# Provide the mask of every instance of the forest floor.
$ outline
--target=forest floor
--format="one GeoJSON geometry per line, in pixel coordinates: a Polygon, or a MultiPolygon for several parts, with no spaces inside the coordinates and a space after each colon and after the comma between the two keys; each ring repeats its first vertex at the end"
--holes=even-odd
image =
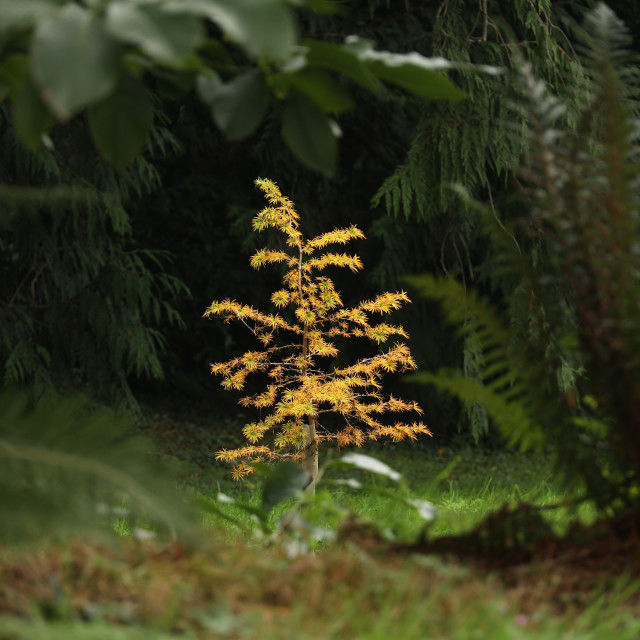
{"type": "MultiPolygon", "coordinates": [[[[351,515],[342,521],[336,541],[313,553],[296,553],[291,545],[266,542],[208,519],[197,543],[79,538],[67,543],[48,543],[34,550],[0,549],[0,640],[45,640],[167,638],[292,638],[359,638],[370,640],[439,638],[443,639],[556,638],[640,638],[640,512],[629,512],[610,522],[595,524],[586,517],[556,523],[538,508],[564,495],[552,485],[548,460],[495,451],[446,448],[419,449],[399,448],[375,453],[405,472],[418,498],[429,477],[445,471],[438,486],[427,486],[428,497],[443,513],[442,524],[427,530],[414,523],[405,530],[397,523],[407,515],[390,503],[350,501],[351,515]],[[402,532],[393,539],[383,531],[390,528],[402,532]],[[456,519],[466,508],[470,513],[456,519]]],[[[165,453],[182,460],[184,487],[209,492],[226,486],[220,469],[211,465],[211,455],[220,441],[200,425],[156,417],[145,424],[165,453]]],[[[232,426],[222,439],[234,437],[232,426]]]]}

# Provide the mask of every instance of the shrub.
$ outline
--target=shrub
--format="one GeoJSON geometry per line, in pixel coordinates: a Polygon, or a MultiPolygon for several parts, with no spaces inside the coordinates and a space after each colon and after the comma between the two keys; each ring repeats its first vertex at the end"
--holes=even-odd
{"type": "Polygon", "coordinates": [[[240,405],[261,410],[270,408],[268,415],[245,426],[243,431],[248,443],[246,447],[218,452],[218,459],[236,462],[234,477],[239,478],[251,472],[250,461],[292,458],[301,462],[314,481],[317,474],[319,444],[332,441],[339,447],[362,444],[367,440],[389,437],[395,441],[432,433],[422,422],[382,423],[382,415],[408,412],[423,413],[417,403],[382,394],[381,378],[385,373],[410,370],[416,367],[406,343],[399,340],[387,349],[343,367],[322,365],[339,354],[338,339],[361,338],[382,346],[395,336],[409,338],[401,326],[372,321],[371,317],[388,314],[410,300],[405,292],[386,292],[346,309],[330,278],[320,274],[330,267],[346,267],[355,273],[363,268],[358,256],[324,250],[329,246],[365,237],[357,226],[335,229],[309,240],[304,239],[299,227],[299,216],[290,199],[284,197],[272,181],[259,179],[256,183],[264,193],[269,205],[254,218],[253,227],[257,232],[273,227],[286,237],[285,249],[259,249],[251,259],[252,267],[258,269],[267,264],[284,264],[283,288],[273,293],[270,299],[277,309],[291,309],[287,320],[279,313],[263,313],[248,305],[228,299],[211,303],[204,315],[222,317],[225,321],[240,320],[254,335],[265,350],[247,352],[226,362],[211,364],[211,372],[221,376],[223,389],[242,390],[249,374],[260,372],[268,377],[267,390],[241,398],[240,405]],[[326,413],[341,416],[341,426],[336,430],[330,430],[323,420],[326,413]],[[273,434],[272,441],[265,445],[266,434],[273,434]]]}

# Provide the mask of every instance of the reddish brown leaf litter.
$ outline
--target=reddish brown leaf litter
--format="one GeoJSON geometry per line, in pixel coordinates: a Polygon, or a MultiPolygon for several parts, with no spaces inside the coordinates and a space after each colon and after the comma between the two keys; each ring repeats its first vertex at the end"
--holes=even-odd
{"type": "MultiPolygon", "coordinates": [[[[530,509],[522,507],[496,513],[470,534],[402,545],[382,541],[373,528],[351,520],[342,532],[337,545],[315,554],[288,559],[284,548],[253,548],[241,545],[215,545],[209,549],[189,550],[177,544],[123,542],[106,546],[80,541],[65,545],[50,545],[34,554],[0,549],[0,613],[24,617],[66,618],[108,621],[118,625],[143,624],[167,631],[190,631],[207,635],[202,613],[223,610],[235,620],[250,620],[252,625],[294,626],[301,616],[312,627],[342,616],[342,632],[361,616],[386,605],[391,591],[397,594],[398,615],[410,615],[411,607],[433,594],[434,585],[448,585],[433,606],[433,615],[444,624],[453,615],[495,599],[528,621],[531,613],[549,612],[567,617],[582,612],[599,596],[606,596],[621,575],[640,580],[639,511],[630,512],[613,521],[588,528],[575,525],[564,539],[521,529],[535,524],[538,515],[530,509]]],[[[640,593],[632,591],[623,604],[640,616],[640,593]]]]}
{"type": "MultiPolygon", "coordinates": [[[[444,581],[437,567],[421,567],[408,557],[400,558],[374,539],[363,539],[368,551],[346,538],[340,546],[289,560],[283,548],[258,549],[237,545],[216,548],[210,551],[189,551],[178,545],[161,546],[157,543],[125,543],[103,547],[78,541],[66,546],[51,546],[36,553],[22,555],[0,550],[0,614],[50,619],[103,620],[118,625],[144,624],[165,631],[179,632],[190,631],[209,638],[204,620],[213,611],[223,611],[233,620],[248,621],[258,629],[270,624],[297,633],[300,618],[309,631],[340,623],[341,633],[357,632],[356,625],[367,619],[371,611],[384,609],[391,593],[396,593],[397,616],[412,615],[412,609],[433,591],[433,585],[444,581]]],[[[446,579],[451,589],[439,599],[434,615],[445,621],[452,612],[487,597],[487,583],[480,577],[471,577],[449,575],[446,579]]]]}
{"type": "Polygon", "coordinates": [[[452,558],[468,563],[484,572],[495,574],[503,585],[517,600],[523,612],[533,612],[543,605],[559,615],[582,611],[597,597],[605,597],[623,576],[631,583],[637,581],[638,589],[631,589],[626,604],[640,616],[640,508],[635,508],[608,520],[603,520],[589,526],[574,524],[563,537],[555,536],[536,508],[530,505],[521,505],[513,509],[505,508],[493,514],[470,533],[431,540],[423,540],[414,545],[400,545],[397,549],[404,553],[409,551],[452,558]]]}

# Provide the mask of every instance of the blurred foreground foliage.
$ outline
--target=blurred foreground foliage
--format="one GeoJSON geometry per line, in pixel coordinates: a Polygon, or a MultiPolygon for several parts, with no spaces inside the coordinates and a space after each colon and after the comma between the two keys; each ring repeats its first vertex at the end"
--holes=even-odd
{"type": "Polygon", "coordinates": [[[151,536],[189,538],[195,531],[193,512],[185,496],[179,492],[172,472],[153,455],[150,443],[131,429],[131,422],[108,410],[92,407],[82,398],[43,397],[34,408],[25,394],[15,391],[4,391],[0,396],[0,496],[3,514],[0,520],[0,543],[13,545],[80,535],[89,532],[107,534],[117,521],[140,539],[151,536]]]}

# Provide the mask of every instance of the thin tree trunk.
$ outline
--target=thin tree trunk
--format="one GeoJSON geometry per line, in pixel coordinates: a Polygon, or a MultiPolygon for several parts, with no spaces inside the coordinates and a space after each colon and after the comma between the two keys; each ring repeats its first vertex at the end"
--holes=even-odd
{"type": "Polygon", "coordinates": [[[311,481],[305,490],[312,494],[315,494],[315,485],[318,472],[318,444],[316,438],[316,420],[314,416],[309,416],[308,426],[305,437],[305,456],[302,461],[302,467],[308,472],[311,477],[311,481]]]}
{"type": "MultiPolygon", "coordinates": [[[[308,424],[305,435],[305,443],[304,457],[302,461],[302,466],[310,475],[311,481],[305,489],[308,493],[315,494],[315,485],[318,472],[318,443],[316,439],[316,418],[313,414],[308,417],[308,424]]],[[[299,298],[298,303],[302,308],[303,304],[303,264],[304,254],[302,240],[298,244],[299,255],[298,260],[298,294],[299,298]]],[[[302,352],[303,366],[301,372],[303,376],[307,376],[307,364],[309,337],[308,335],[309,327],[305,322],[302,340],[302,352]]]]}

